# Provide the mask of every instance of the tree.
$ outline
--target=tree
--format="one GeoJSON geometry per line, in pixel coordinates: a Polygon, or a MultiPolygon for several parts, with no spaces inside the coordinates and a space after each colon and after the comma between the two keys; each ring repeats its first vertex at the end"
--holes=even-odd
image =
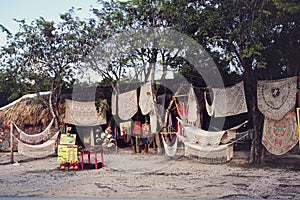
{"type": "Polygon", "coordinates": [[[234,1],[228,0],[212,0],[208,1],[178,1],[169,3],[170,12],[168,14],[175,28],[199,41],[214,58],[219,65],[220,69],[229,72],[234,68],[235,72],[242,74],[246,87],[246,92],[248,103],[250,109],[249,118],[253,120],[255,135],[252,145],[251,157],[253,162],[264,163],[264,149],[261,144],[262,128],[262,117],[257,107],[256,94],[256,81],[259,79],[269,79],[295,75],[299,74],[299,12],[300,5],[295,1],[291,0],[287,1],[279,0],[262,1],[258,0],[247,1],[241,0],[234,1]]]}
{"type": "Polygon", "coordinates": [[[52,114],[56,119],[56,126],[60,123],[58,111],[58,105],[62,89],[73,84],[75,79],[75,72],[81,61],[90,49],[86,28],[89,22],[82,21],[78,18],[73,16],[74,12],[74,8],[61,16],[62,21],[56,25],[53,21],[48,21],[43,18],[42,17],[31,22],[31,24],[27,24],[24,20],[18,21],[20,27],[20,31],[13,35],[12,34],[8,35],[8,42],[6,46],[2,47],[1,51],[2,55],[2,66],[10,71],[14,72],[19,81],[30,83],[36,87],[31,87],[31,88],[39,91],[50,90],[49,104],[52,114]]]}

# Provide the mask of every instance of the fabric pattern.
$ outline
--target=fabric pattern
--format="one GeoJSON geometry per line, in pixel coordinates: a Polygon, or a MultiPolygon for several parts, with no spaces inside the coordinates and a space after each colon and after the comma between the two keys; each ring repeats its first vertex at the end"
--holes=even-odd
{"type": "Polygon", "coordinates": [[[137,92],[136,90],[131,90],[133,91],[126,92],[118,95],[118,113],[119,117],[123,120],[128,120],[134,116],[138,111],[137,92]]]}
{"type": "Polygon", "coordinates": [[[196,122],[197,120],[197,101],[195,93],[193,88],[191,87],[189,91],[188,100],[188,121],[191,122],[196,122]]]}
{"type": "Polygon", "coordinates": [[[221,117],[232,116],[248,112],[245,96],[244,88],[244,84],[245,83],[241,82],[237,84],[223,89],[213,89],[214,96],[214,100],[212,104],[212,108],[214,111],[214,116],[217,117],[221,117]]]}
{"type": "Polygon", "coordinates": [[[147,115],[153,108],[154,103],[153,101],[152,86],[151,82],[149,82],[144,85],[141,86],[140,89],[139,106],[143,115],[147,115]]]}
{"type": "Polygon", "coordinates": [[[101,113],[97,112],[95,104],[95,102],[84,102],[74,101],[66,99],[66,102],[65,123],[82,126],[94,126],[104,124],[106,124],[106,111],[101,112],[101,113]]]}
{"type": "Polygon", "coordinates": [[[282,119],[288,112],[292,109],[296,102],[297,86],[297,77],[288,78],[270,81],[257,81],[257,96],[258,108],[262,114],[269,119],[278,120],[282,119]]]}
{"type": "Polygon", "coordinates": [[[282,155],[289,151],[290,150],[296,145],[298,141],[297,126],[296,117],[294,112],[290,112],[287,114],[280,120],[279,121],[266,118],[265,117],[264,123],[262,141],[262,143],[270,153],[277,155],[282,155]]]}

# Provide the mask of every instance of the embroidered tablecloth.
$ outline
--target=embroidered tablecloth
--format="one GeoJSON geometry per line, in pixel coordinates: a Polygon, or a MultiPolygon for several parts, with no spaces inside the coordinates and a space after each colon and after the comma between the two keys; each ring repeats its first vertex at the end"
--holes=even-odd
{"type": "Polygon", "coordinates": [[[135,90],[127,92],[118,95],[118,113],[119,117],[123,120],[128,120],[134,116],[137,112],[138,110],[137,95],[137,91],[135,90]]]}
{"type": "Polygon", "coordinates": [[[292,109],[296,102],[297,86],[297,77],[288,78],[270,81],[257,81],[257,96],[258,108],[262,114],[264,114],[267,118],[275,120],[279,120],[283,118],[286,114],[288,112],[292,109]]]}

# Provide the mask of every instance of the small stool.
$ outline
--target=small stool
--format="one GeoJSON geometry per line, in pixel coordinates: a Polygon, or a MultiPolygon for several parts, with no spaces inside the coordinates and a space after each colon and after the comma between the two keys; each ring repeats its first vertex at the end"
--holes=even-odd
{"type": "MultiPolygon", "coordinates": [[[[81,169],[84,170],[84,155],[87,155],[88,157],[88,163],[90,166],[90,156],[91,154],[94,155],[94,161],[95,169],[98,169],[98,163],[97,154],[98,152],[94,151],[93,152],[89,151],[84,151],[80,152],[80,157],[81,169]]],[[[101,154],[102,169],[104,166],[104,158],[103,151],[100,152],[101,154]]]]}

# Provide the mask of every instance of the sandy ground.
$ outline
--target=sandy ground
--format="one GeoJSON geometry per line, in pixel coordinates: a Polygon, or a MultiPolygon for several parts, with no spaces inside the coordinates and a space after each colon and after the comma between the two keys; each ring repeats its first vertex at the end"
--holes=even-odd
{"type": "Polygon", "coordinates": [[[11,196],[64,197],[80,197],[115,198],[155,198],[159,199],[166,198],[177,198],[181,199],[186,198],[214,199],[218,198],[231,199],[239,199],[243,198],[258,199],[266,198],[275,199],[300,199],[300,183],[299,168],[290,168],[288,164],[281,161],[282,165],[275,167],[271,165],[260,167],[251,166],[240,160],[236,159],[237,155],[235,152],[235,157],[231,162],[224,164],[205,164],[180,156],[176,160],[162,155],[140,153],[142,154],[135,154],[128,152],[105,152],[105,167],[97,170],[93,169],[74,171],[64,171],[58,169],[59,165],[56,157],[52,157],[13,164],[0,164],[0,197],[11,196]]]}

